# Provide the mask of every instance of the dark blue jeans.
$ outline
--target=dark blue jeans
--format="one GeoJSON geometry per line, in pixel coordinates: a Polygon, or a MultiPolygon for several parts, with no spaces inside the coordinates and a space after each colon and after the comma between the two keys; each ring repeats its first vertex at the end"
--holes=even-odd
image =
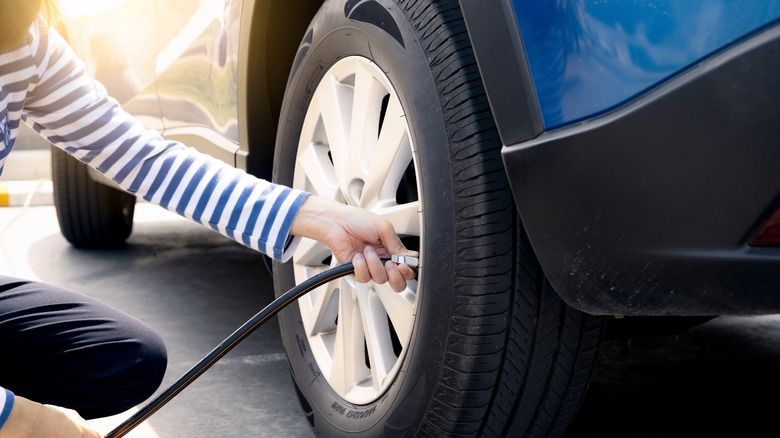
{"type": "Polygon", "coordinates": [[[167,365],[166,349],[160,336],[146,324],[114,308],[87,296],[46,284],[0,276],[0,385],[23,397],[45,404],[52,404],[73,409],[87,419],[114,415],[134,406],[151,396],[160,385],[167,365]]]}

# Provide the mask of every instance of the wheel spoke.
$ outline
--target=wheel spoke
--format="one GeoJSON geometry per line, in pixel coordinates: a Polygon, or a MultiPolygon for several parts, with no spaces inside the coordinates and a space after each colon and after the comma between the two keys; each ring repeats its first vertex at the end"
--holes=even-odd
{"type": "Polygon", "coordinates": [[[387,92],[362,63],[355,63],[354,88],[352,111],[352,121],[350,135],[350,159],[361,163],[361,167],[365,173],[368,162],[372,159],[379,130],[379,123],[382,101],[387,92]]]}
{"type": "Polygon", "coordinates": [[[397,336],[403,346],[410,339],[415,317],[416,287],[416,281],[408,282],[406,290],[399,293],[395,292],[387,285],[380,285],[376,288],[377,296],[381,302],[384,310],[388,316],[397,336]]]}
{"type": "Polygon", "coordinates": [[[307,178],[308,182],[306,186],[309,191],[319,196],[329,199],[336,200],[339,192],[333,165],[328,155],[329,150],[328,146],[318,143],[308,143],[310,144],[299,146],[303,148],[297,159],[298,175],[303,175],[307,178]]]}
{"type": "Polygon", "coordinates": [[[366,179],[366,183],[363,192],[364,206],[373,207],[369,202],[383,206],[395,203],[397,190],[404,174],[412,160],[412,153],[406,120],[397,98],[393,97],[389,102],[383,125],[381,134],[370,155],[371,159],[367,174],[371,177],[366,179]]]}
{"type": "Polygon", "coordinates": [[[344,197],[352,205],[362,205],[364,182],[369,179],[369,167],[365,160],[370,160],[377,141],[378,126],[382,100],[386,92],[360,62],[347,63],[340,69],[342,84],[341,96],[344,100],[351,99],[348,106],[345,102],[342,106],[343,111],[350,110],[350,130],[347,140],[336,145],[331,142],[331,153],[339,186],[344,197]]]}
{"type": "Polygon", "coordinates": [[[329,381],[336,391],[342,394],[348,394],[356,384],[367,379],[369,375],[364,364],[364,345],[363,328],[357,301],[352,291],[342,290],[340,295],[339,306],[339,318],[336,330],[335,344],[333,349],[331,373],[329,381]]]}
{"type": "Polygon", "coordinates": [[[340,289],[339,285],[340,281],[334,281],[320,287],[310,292],[306,297],[305,303],[308,307],[304,321],[304,326],[308,336],[314,336],[320,334],[331,332],[336,329],[336,319],[338,315],[338,301],[340,289]]]}
{"type": "Polygon", "coordinates": [[[378,391],[391,369],[397,358],[394,353],[388,323],[387,315],[381,301],[375,292],[366,284],[358,284],[358,302],[363,326],[372,380],[372,386],[378,391]]]}
{"type": "Polygon", "coordinates": [[[324,261],[332,254],[325,244],[308,238],[301,238],[295,250],[293,255],[296,265],[303,267],[322,266],[324,261]]]}
{"type": "Polygon", "coordinates": [[[415,201],[399,205],[396,204],[389,207],[377,209],[375,212],[392,223],[397,234],[401,236],[421,236],[421,230],[420,228],[421,208],[419,201],[415,201]]]}
{"type": "MultiPolygon", "coordinates": [[[[346,157],[346,153],[351,113],[351,90],[338,82],[333,75],[326,75],[316,92],[314,98],[316,102],[315,107],[322,119],[327,143],[331,150],[332,155],[346,157]]],[[[343,171],[334,159],[334,166],[337,176],[343,171]]]]}

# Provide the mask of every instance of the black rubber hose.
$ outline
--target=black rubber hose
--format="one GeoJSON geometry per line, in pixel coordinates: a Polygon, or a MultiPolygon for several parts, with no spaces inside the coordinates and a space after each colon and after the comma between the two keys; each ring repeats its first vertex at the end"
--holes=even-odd
{"type": "Polygon", "coordinates": [[[346,263],[318,274],[297,285],[276,299],[246,322],[223,341],[167,389],[159,395],[147,403],[137,412],[107,434],[105,438],[120,438],[144,421],[179,393],[251,333],[291,303],[307,293],[326,283],[354,272],[353,263],[346,263]]]}

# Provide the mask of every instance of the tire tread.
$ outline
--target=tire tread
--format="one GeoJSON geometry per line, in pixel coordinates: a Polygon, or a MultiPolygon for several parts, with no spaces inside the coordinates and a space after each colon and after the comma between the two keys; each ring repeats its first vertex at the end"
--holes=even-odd
{"type": "Polygon", "coordinates": [[[111,248],[123,245],[132,230],[132,220],[134,212],[135,196],[97,182],[90,177],[85,165],[63,151],[52,146],[52,172],[54,204],[62,234],[74,247],[85,248],[111,248]]]}
{"type": "Polygon", "coordinates": [[[544,430],[561,435],[575,415],[590,379],[603,329],[603,319],[580,313],[563,303],[545,279],[515,213],[499,150],[501,146],[457,1],[415,1],[399,2],[418,32],[421,44],[426,50],[439,93],[449,140],[455,187],[455,206],[460,225],[457,230],[454,310],[446,357],[431,411],[424,423],[423,432],[438,436],[540,436],[544,430]],[[509,257],[516,248],[516,262],[509,257]]]}

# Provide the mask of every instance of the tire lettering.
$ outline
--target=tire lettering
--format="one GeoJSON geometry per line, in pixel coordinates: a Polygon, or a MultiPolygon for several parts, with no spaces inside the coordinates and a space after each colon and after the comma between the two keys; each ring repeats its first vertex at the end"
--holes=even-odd
{"type": "Polygon", "coordinates": [[[309,364],[309,368],[311,372],[314,379],[320,377],[321,373],[315,368],[314,364],[310,362],[309,364]]]}
{"type": "Polygon", "coordinates": [[[305,113],[307,106],[311,99],[318,85],[322,75],[322,73],[325,68],[322,64],[318,64],[313,71],[310,79],[305,88],[303,98],[296,106],[302,113],[305,113]]]}
{"type": "Polygon", "coordinates": [[[343,416],[345,414],[346,410],[346,408],[338,403],[339,402],[334,402],[331,407],[335,412],[343,416]]]}
{"type": "Polygon", "coordinates": [[[361,419],[366,418],[374,414],[377,407],[373,407],[365,410],[359,411],[350,410],[346,415],[346,418],[357,419],[361,419]]]}
{"type": "Polygon", "coordinates": [[[376,407],[372,407],[368,409],[364,410],[351,410],[347,411],[347,408],[336,401],[334,401],[331,406],[331,409],[335,412],[349,419],[361,419],[366,418],[374,414],[376,410],[376,407]]]}
{"type": "Polygon", "coordinates": [[[296,335],[296,341],[298,345],[299,351],[302,358],[305,354],[307,350],[306,347],[304,343],[298,335],[296,335]]]}

